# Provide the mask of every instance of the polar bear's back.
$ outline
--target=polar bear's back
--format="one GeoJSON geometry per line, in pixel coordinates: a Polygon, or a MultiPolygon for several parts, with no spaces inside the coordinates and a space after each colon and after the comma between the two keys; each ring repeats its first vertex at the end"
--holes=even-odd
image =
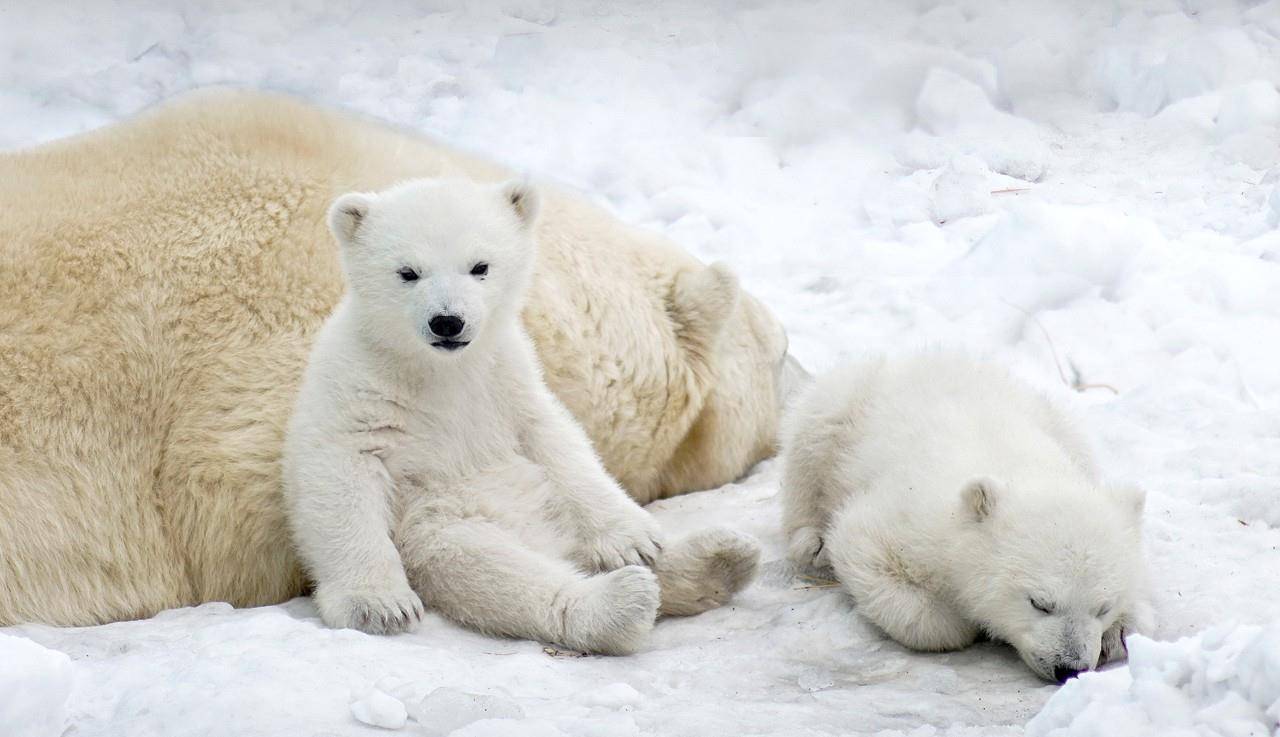
{"type": "Polygon", "coordinates": [[[130,121],[26,151],[0,155],[0,202],[21,204],[0,211],[0,376],[19,378],[0,387],[0,559],[23,561],[30,574],[12,577],[0,591],[0,622],[35,621],[77,625],[147,614],[165,608],[214,599],[247,605],[283,600],[301,591],[302,580],[289,545],[279,495],[279,450],[312,337],[344,292],[336,251],[325,225],[324,211],[336,193],[384,186],[408,177],[455,174],[498,180],[500,168],[386,127],[271,95],[215,90],[198,92],[130,121]]]}
{"type": "Polygon", "coordinates": [[[142,615],[161,608],[210,599],[247,603],[282,599],[300,588],[279,509],[276,457],[294,387],[306,357],[307,340],[342,292],[342,284],[322,226],[326,195],[321,174],[290,156],[290,138],[250,115],[235,128],[235,98],[228,96],[211,119],[200,119],[191,102],[142,117],[138,121],[0,158],[0,199],[23,206],[4,208],[0,223],[0,375],[19,379],[5,384],[0,419],[0,557],[43,567],[8,580],[0,602],[0,622],[31,621],[77,624],[142,615]]]}
{"type": "MultiPolygon", "coordinates": [[[[77,625],[149,614],[163,608],[217,599],[245,605],[279,601],[300,592],[302,581],[287,539],[279,494],[279,450],[311,339],[344,291],[335,248],[324,226],[324,210],[338,192],[380,188],[409,177],[460,176],[491,182],[509,176],[500,167],[417,136],[276,96],[220,90],[196,93],[125,123],[26,151],[0,154],[0,402],[0,555],[22,570],[0,585],[0,624],[27,620],[77,625]]],[[[704,397],[676,396],[691,371],[667,302],[677,273],[706,268],[669,242],[619,224],[597,208],[562,193],[550,192],[539,228],[541,256],[525,319],[547,370],[547,382],[585,426],[612,471],[645,493],[661,493],[657,479],[698,416],[704,397]]],[[[760,412],[741,434],[760,433],[748,450],[770,446],[776,417],[760,412]]],[[[730,457],[728,480],[759,458],[730,457]]]]}
{"type": "Polygon", "coordinates": [[[818,486],[830,490],[823,511],[830,516],[849,494],[875,492],[920,498],[957,492],[966,480],[1008,468],[1024,459],[1057,458],[1091,476],[1094,472],[1089,445],[1065,415],[1044,397],[999,366],[975,360],[963,354],[938,350],[894,358],[881,357],[837,369],[819,378],[805,393],[785,422],[784,443],[789,460],[803,455],[811,473],[825,476],[818,486]]]}

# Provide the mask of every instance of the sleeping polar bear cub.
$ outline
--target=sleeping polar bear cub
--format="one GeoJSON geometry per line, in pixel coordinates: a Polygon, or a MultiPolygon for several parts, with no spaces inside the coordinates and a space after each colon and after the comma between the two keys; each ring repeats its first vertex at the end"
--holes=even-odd
{"type": "Polygon", "coordinates": [[[749,580],[759,554],[753,541],[720,529],[697,535],[663,554],[657,525],[604,470],[585,434],[542,382],[540,365],[518,318],[535,263],[533,229],[538,207],[537,193],[523,184],[483,185],[461,180],[414,180],[379,194],[347,193],[332,205],[329,222],[340,249],[349,289],[315,341],[286,439],[283,466],[286,498],[295,545],[315,585],[314,598],[324,623],[382,634],[410,629],[422,615],[424,601],[449,617],[487,633],[541,639],[593,652],[626,653],[636,649],[659,612],[691,614],[717,605],[749,580]]]}
{"type": "Polygon", "coordinates": [[[936,651],[964,648],[981,630],[1012,645],[1039,676],[1058,681],[1125,655],[1123,636],[1152,626],[1140,541],[1143,491],[1101,484],[1085,441],[1047,401],[999,369],[945,352],[898,359],[883,359],[840,369],[820,379],[806,391],[784,424],[783,508],[792,559],[800,564],[830,565],[861,613],[896,640],[917,650],[936,651]]]}

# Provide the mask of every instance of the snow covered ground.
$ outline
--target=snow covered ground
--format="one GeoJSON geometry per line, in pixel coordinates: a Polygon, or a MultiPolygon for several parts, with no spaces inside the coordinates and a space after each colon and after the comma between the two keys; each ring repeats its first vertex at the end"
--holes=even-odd
{"type": "Polygon", "coordinates": [[[420,735],[573,735],[1012,735],[1043,708],[1032,735],[1105,734],[1263,734],[1280,723],[1280,635],[1249,627],[1280,621],[1280,19],[1280,0],[1083,0],[645,2],[624,4],[522,0],[488,3],[229,2],[34,2],[0,2],[0,147],[22,147],[106,124],[190,87],[218,83],[284,90],[384,117],[584,191],[629,220],[664,232],[706,259],[726,259],[790,327],[793,352],[813,370],[874,351],[957,343],[1004,362],[1078,412],[1094,434],[1106,468],[1149,489],[1147,536],[1162,642],[1138,644],[1133,669],[1091,675],[1059,691],[1036,680],[1008,650],[991,644],[939,657],[908,653],[856,619],[842,594],[794,579],[780,559],[774,461],[735,485],[654,505],[670,529],[690,529],[713,517],[759,535],[767,551],[762,578],[730,608],[658,625],[647,651],[624,660],[548,654],[536,643],[490,640],[431,617],[419,633],[386,639],[321,628],[309,600],[238,612],[218,603],[94,629],[11,628],[0,632],[0,734],[56,735],[64,713],[69,735],[352,735],[380,732],[355,720],[352,708],[420,735]]]}

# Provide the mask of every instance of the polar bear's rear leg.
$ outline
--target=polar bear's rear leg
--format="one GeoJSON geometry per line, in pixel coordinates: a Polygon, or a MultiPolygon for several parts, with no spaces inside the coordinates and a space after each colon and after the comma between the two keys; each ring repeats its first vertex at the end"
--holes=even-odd
{"type": "Polygon", "coordinates": [[[605,574],[586,577],[566,561],[535,551],[498,525],[472,518],[443,523],[404,526],[399,542],[410,582],[428,607],[433,607],[449,618],[488,634],[534,639],[603,654],[626,654],[637,650],[653,626],[659,602],[658,582],[652,572],[640,566],[627,566],[605,574]]]}
{"type": "Polygon", "coordinates": [[[760,555],[759,544],[751,537],[723,527],[717,527],[699,531],[669,545],[653,566],[661,588],[661,614],[668,616],[690,616],[721,606],[754,578],[760,555]]]}

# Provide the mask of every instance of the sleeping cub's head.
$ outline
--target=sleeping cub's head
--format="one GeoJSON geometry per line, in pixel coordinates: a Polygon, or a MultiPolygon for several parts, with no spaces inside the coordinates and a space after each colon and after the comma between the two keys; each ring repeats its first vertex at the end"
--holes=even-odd
{"type": "Polygon", "coordinates": [[[539,204],[537,192],[523,182],[488,185],[457,179],[408,181],[378,193],[348,193],[338,198],[329,209],[328,224],[340,246],[352,304],[372,337],[400,348],[418,347],[432,357],[465,354],[517,320],[535,263],[533,231],[539,204]]]}
{"type": "Polygon", "coordinates": [[[1141,525],[1145,494],[1137,487],[1084,484],[1069,480],[1047,479],[997,480],[985,477],[970,481],[963,490],[963,513],[980,543],[973,560],[966,562],[970,573],[959,593],[989,634],[1014,646],[1027,664],[1042,678],[1059,682],[1096,667],[1110,656],[1105,652],[1108,631],[1132,628],[1144,583],[1141,525]]]}

